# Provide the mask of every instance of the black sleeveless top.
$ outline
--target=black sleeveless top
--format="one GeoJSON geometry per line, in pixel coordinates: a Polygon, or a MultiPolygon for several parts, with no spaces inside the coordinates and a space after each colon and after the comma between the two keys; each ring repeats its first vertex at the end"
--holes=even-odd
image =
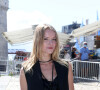
{"type": "Polygon", "coordinates": [[[45,76],[44,76],[42,72],[41,71],[42,75],[43,86],[43,90],[59,90],[58,87],[59,89],[58,84],[58,77],[56,76],[53,80],[53,76],[54,64],[52,64],[52,80],[50,81],[47,80],[45,76]]]}
{"type": "Polygon", "coordinates": [[[43,90],[59,90],[58,81],[58,77],[56,77],[53,81],[49,81],[46,79],[42,79],[43,81],[43,90]]]}
{"type": "Polygon", "coordinates": [[[54,63],[57,74],[57,76],[53,81],[49,81],[46,79],[42,77],[42,75],[39,62],[38,60],[34,66],[33,66],[31,71],[25,72],[25,75],[27,83],[28,90],[69,90],[68,81],[68,67],[66,65],[58,63],[59,62],[53,61],[53,63],[54,63]]]}

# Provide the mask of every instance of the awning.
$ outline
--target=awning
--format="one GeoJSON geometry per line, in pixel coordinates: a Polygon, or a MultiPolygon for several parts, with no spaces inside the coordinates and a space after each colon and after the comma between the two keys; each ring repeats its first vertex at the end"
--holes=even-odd
{"type": "Polygon", "coordinates": [[[31,41],[33,38],[33,32],[32,28],[28,28],[28,29],[21,30],[9,32],[3,32],[3,34],[2,34],[7,41],[12,45],[13,44],[23,43],[29,41],[31,41]]]}
{"type": "MultiPolygon", "coordinates": [[[[57,32],[59,37],[60,43],[62,45],[64,45],[68,42],[74,37],[77,37],[89,35],[95,33],[99,30],[100,30],[100,21],[97,21],[97,22],[87,25],[77,29],[73,30],[71,34],[69,35],[70,34],[66,34],[59,32],[57,32]]],[[[15,31],[9,32],[3,32],[3,34],[2,34],[7,41],[12,45],[12,44],[16,44],[23,43],[33,40],[34,32],[34,28],[27,28],[27,29],[15,31]]]]}
{"type": "MultiPolygon", "coordinates": [[[[3,32],[3,34],[2,34],[7,41],[12,45],[12,44],[16,44],[23,43],[33,40],[34,33],[34,29],[32,28],[27,28],[27,29],[15,31],[9,32],[3,32]]],[[[56,32],[58,33],[59,40],[61,45],[67,44],[66,43],[67,41],[70,36],[70,35],[65,34],[60,32],[56,32]]]]}
{"type": "Polygon", "coordinates": [[[76,29],[72,31],[71,35],[75,37],[86,36],[96,33],[99,29],[100,31],[100,21],[97,21],[97,22],[84,26],[80,28],[76,29]]]}

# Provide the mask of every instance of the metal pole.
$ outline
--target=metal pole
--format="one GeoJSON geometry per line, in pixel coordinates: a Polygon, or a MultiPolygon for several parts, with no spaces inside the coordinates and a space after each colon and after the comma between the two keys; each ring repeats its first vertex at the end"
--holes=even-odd
{"type": "Polygon", "coordinates": [[[99,73],[98,78],[100,83],[100,62],[99,64],[99,73]]]}

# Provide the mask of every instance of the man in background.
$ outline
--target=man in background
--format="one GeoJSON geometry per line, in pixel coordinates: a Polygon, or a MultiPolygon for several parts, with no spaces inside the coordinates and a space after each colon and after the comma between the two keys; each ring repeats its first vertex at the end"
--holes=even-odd
{"type": "Polygon", "coordinates": [[[89,61],[89,53],[90,53],[88,48],[87,47],[87,42],[84,42],[83,45],[84,45],[80,50],[80,59],[83,61],[89,61]]]}
{"type": "MultiPolygon", "coordinates": [[[[83,45],[84,45],[80,50],[80,57],[81,61],[89,61],[89,58],[90,54],[88,53],[90,53],[88,48],[87,47],[87,42],[84,42],[83,45]]],[[[81,62],[80,66],[81,70],[80,68],[81,72],[82,75],[80,76],[84,77],[88,77],[88,71],[89,71],[88,67],[88,63],[86,62],[81,62]]]]}

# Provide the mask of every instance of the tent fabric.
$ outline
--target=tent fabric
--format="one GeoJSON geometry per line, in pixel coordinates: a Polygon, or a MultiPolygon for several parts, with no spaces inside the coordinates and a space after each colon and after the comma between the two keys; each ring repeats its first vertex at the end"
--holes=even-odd
{"type": "Polygon", "coordinates": [[[78,37],[84,35],[85,36],[90,35],[97,32],[99,29],[100,31],[100,21],[95,21],[97,22],[84,26],[79,28],[72,31],[71,35],[75,37],[78,37]]]}
{"type": "MultiPolygon", "coordinates": [[[[3,34],[2,34],[7,41],[12,45],[13,44],[23,43],[33,40],[34,32],[35,31],[31,28],[26,29],[22,30],[21,30],[9,32],[3,32],[3,34]]],[[[71,36],[60,32],[56,32],[58,33],[59,40],[61,45],[64,44],[62,45],[66,44],[66,40],[69,40],[67,39],[71,36]]]]}
{"type": "MultiPolygon", "coordinates": [[[[61,33],[62,32],[57,32],[58,34],[59,40],[61,45],[64,45],[68,42],[74,37],[74,38],[82,36],[84,36],[96,33],[99,29],[100,31],[100,21],[97,21],[97,22],[84,26],[74,30],[72,32],[69,36],[69,34],[61,33]]],[[[3,32],[2,34],[7,41],[12,45],[12,44],[16,44],[23,43],[33,40],[34,33],[34,29],[32,28],[27,28],[27,29],[15,31],[9,32],[3,32]]]]}
{"type": "Polygon", "coordinates": [[[34,30],[33,32],[32,28],[28,28],[28,29],[21,30],[9,32],[3,32],[3,34],[2,34],[7,41],[11,44],[14,44],[21,43],[29,41],[33,39],[33,34],[34,30]]]}

